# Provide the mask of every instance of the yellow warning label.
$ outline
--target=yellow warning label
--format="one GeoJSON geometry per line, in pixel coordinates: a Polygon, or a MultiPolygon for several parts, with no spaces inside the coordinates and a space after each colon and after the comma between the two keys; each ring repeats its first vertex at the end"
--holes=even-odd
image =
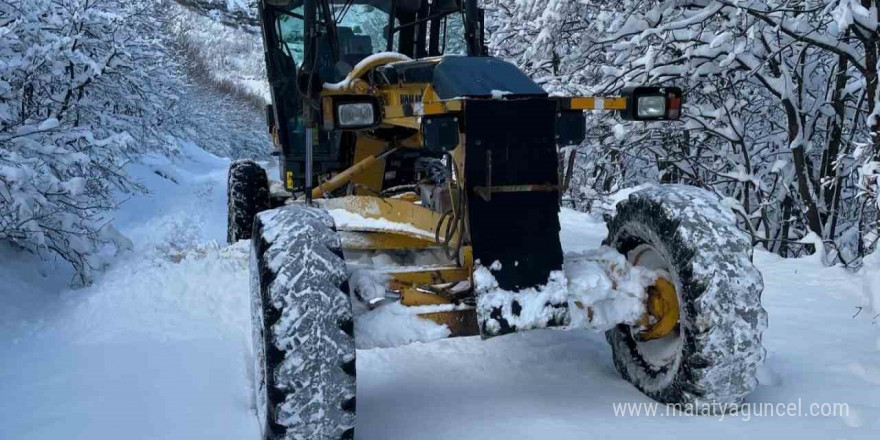
{"type": "Polygon", "coordinates": [[[286,189],[289,190],[293,190],[294,188],[294,175],[293,171],[287,171],[286,174],[286,189]]]}

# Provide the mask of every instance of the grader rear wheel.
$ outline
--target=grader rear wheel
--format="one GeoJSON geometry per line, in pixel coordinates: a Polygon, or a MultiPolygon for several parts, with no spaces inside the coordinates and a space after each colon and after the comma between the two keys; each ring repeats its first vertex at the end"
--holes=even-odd
{"type": "Polygon", "coordinates": [[[767,314],[761,305],[762,277],[750,261],[751,244],[748,236],[737,228],[732,214],[711,194],[696,188],[676,185],[665,185],[636,192],[618,205],[617,214],[608,224],[609,233],[605,243],[627,256],[632,264],[647,267],[657,272],[659,277],[654,295],[667,295],[674,288],[676,301],[654,297],[648,311],[656,318],[639,326],[620,325],[605,334],[613,350],[614,363],[620,374],[648,396],[663,403],[688,404],[700,409],[708,407],[714,412],[729,410],[755,388],[757,369],[765,354],[761,341],[763,332],[767,325],[767,314]],[[660,324],[671,315],[662,309],[676,302],[678,315],[675,323],[660,324]]]}
{"type": "Polygon", "coordinates": [[[250,238],[254,219],[259,212],[270,208],[269,182],[266,172],[259,164],[251,160],[240,160],[232,163],[229,169],[227,187],[228,205],[227,242],[232,243],[250,238]]]}

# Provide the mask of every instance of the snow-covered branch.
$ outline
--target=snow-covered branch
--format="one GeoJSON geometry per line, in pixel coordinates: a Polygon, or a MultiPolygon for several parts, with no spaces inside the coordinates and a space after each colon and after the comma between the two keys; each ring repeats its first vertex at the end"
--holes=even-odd
{"type": "Polygon", "coordinates": [[[487,0],[494,53],[518,63],[552,93],[613,94],[624,86],[652,84],[679,85],[687,90],[683,124],[621,123],[611,114],[588,117],[588,140],[581,148],[571,203],[590,204],[595,197],[621,188],[653,181],[687,183],[708,188],[736,202],[743,228],[753,232],[756,243],[787,256],[809,249],[797,240],[811,233],[835,243],[840,261],[850,261],[870,250],[865,237],[876,235],[876,193],[866,189],[874,183],[872,164],[880,158],[880,105],[878,65],[880,58],[876,0],[738,0],[612,1],[588,0],[553,2],[551,10],[540,0],[523,0],[515,3],[487,0]],[[858,197],[870,199],[871,203],[859,205],[858,197]]]}

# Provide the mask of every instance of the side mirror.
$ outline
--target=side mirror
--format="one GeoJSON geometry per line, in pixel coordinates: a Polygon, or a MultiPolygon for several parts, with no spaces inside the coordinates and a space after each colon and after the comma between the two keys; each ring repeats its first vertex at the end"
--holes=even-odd
{"type": "Polygon", "coordinates": [[[322,98],[322,125],[325,130],[363,130],[375,128],[382,122],[382,110],[378,98],[368,95],[331,95],[322,98]]]}
{"type": "Polygon", "coordinates": [[[619,112],[623,120],[638,121],[660,121],[677,120],[681,118],[682,89],[677,87],[634,87],[623,89],[622,95],[626,100],[626,109],[619,112]]]}

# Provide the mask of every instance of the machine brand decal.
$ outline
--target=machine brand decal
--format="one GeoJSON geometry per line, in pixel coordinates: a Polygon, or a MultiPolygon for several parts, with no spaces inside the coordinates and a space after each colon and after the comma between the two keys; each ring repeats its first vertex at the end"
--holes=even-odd
{"type": "Polygon", "coordinates": [[[422,94],[404,94],[400,96],[400,104],[403,106],[410,106],[422,103],[422,94]]]}

